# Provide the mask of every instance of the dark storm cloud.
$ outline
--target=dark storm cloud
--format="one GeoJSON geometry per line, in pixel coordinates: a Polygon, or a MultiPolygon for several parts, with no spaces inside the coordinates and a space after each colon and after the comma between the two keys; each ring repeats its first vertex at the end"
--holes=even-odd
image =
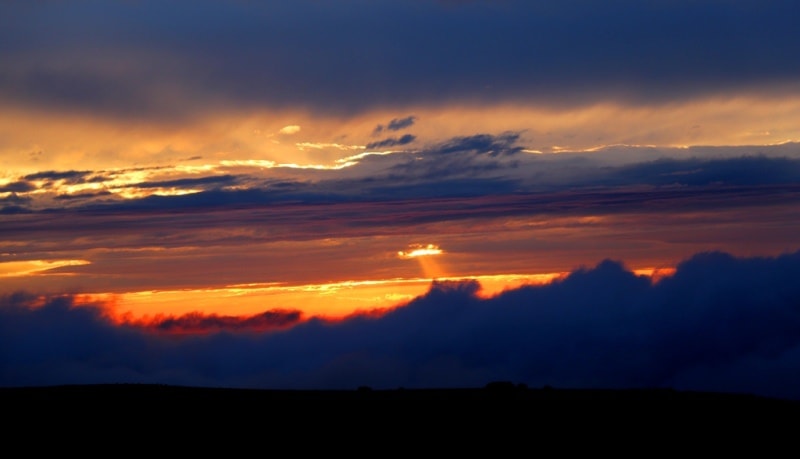
{"type": "Polygon", "coordinates": [[[150,0],[141,2],[5,2],[0,13],[0,42],[5,43],[0,69],[0,102],[51,107],[123,116],[188,116],[196,110],[232,106],[306,107],[329,112],[351,112],[378,107],[444,103],[453,101],[534,102],[541,104],[589,103],[607,98],[649,103],[738,90],[776,90],[795,84],[800,74],[800,34],[795,23],[800,7],[794,0],[721,2],[705,1],[640,2],[635,0],[539,2],[519,1],[459,3],[347,0],[334,3],[298,0],[265,3],[200,1],[163,3],[150,0]]]}
{"type": "Polygon", "coordinates": [[[366,146],[367,149],[381,148],[406,145],[416,140],[416,136],[410,134],[406,134],[399,138],[392,137],[379,141],[368,143],[366,146]]]}
{"type": "Polygon", "coordinates": [[[489,299],[479,299],[477,282],[434,283],[428,293],[380,317],[359,315],[339,323],[311,320],[279,333],[245,334],[219,333],[198,337],[168,338],[110,324],[97,308],[71,308],[71,296],[50,297],[41,308],[30,308],[37,300],[28,294],[17,294],[0,298],[0,348],[6,351],[0,362],[0,384],[7,386],[112,382],[137,382],[265,388],[354,388],[365,384],[375,388],[420,387],[480,387],[490,381],[508,380],[536,387],[604,388],[669,387],[685,390],[728,391],[800,399],[800,283],[800,252],[769,258],[735,258],[724,253],[700,253],[678,265],[675,275],[655,284],[628,271],[620,262],[606,260],[591,268],[581,268],[551,285],[522,287],[489,299]],[[31,340],[30,336],[49,336],[48,340],[31,340]]]}

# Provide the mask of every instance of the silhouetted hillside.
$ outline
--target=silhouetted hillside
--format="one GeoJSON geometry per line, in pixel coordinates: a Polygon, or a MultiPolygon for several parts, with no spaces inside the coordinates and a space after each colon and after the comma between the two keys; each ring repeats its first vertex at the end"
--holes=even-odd
{"type": "Polygon", "coordinates": [[[725,406],[747,408],[776,408],[794,410],[800,409],[800,401],[777,399],[746,394],[735,394],[664,389],[578,389],[534,388],[503,382],[493,382],[482,388],[449,388],[376,390],[363,386],[352,390],[275,390],[212,388],[145,384],[68,385],[40,387],[0,388],[3,405],[43,403],[75,403],[83,405],[101,405],[105,403],[142,405],[153,404],[188,403],[220,404],[245,403],[251,406],[281,402],[321,401],[332,402],[403,402],[408,401],[434,403],[440,402],[522,404],[530,406],[605,405],[619,407],[725,406]]]}

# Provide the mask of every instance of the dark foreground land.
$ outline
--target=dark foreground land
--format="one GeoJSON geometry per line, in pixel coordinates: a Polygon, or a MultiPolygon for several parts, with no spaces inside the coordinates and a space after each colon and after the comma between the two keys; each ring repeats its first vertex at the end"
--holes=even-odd
{"type": "Polygon", "coordinates": [[[0,400],[5,406],[41,403],[78,403],[83,405],[128,404],[135,406],[180,404],[185,403],[228,406],[242,404],[252,406],[307,402],[342,402],[350,404],[407,402],[424,402],[430,405],[455,402],[537,407],[603,406],[622,408],[693,407],[725,406],[740,408],[773,408],[800,411],[800,400],[788,400],[745,394],[687,391],[667,389],[578,389],[532,388],[498,381],[479,388],[390,389],[380,390],[363,387],[351,390],[287,390],[215,388],[150,384],[111,384],[0,388],[0,400]]]}
{"type": "Polygon", "coordinates": [[[366,387],[334,391],[251,390],[135,384],[88,385],[29,388],[0,388],[0,407],[5,418],[4,437],[7,451],[47,451],[92,455],[222,454],[226,457],[324,455],[351,457],[470,457],[478,455],[494,458],[525,456],[564,457],[602,456],[655,457],[701,451],[713,458],[725,452],[751,451],[759,457],[782,457],[796,448],[796,431],[800,402],[737,394],[690,392],[670,390],[587,390],[521,387],[502,383],[474,389],[405,389],[379,390],[366,387]]]}
{"type": "MultiPolygon", "coordinates": [[[[716,450],[721,444],[737,450],[745,443],[762,445],[795,444],[800,402],[752,395],[681,391],[666,389],[596,390],[582,389],[530,388],[502,382],[471,389],[405,389],[379,390],[366,387],[335,391],[227,389],[138,384],[81,385],[15,388],[0,388],[0,406],[6,420],[5,438],[28,446],[50,446],[52,442],[30,443],[31,433],[56,435],[66,438],[113,438],[113,444],[156,451],[189,448],[204,453],[213,444],[239,448],[234,456],[248,454],[252,446],[268,450],[287,443],[299,450],[323,447],[331,452],[375,456],[375,448],[418,455],[420,451],[449,451],[448,455],[471,454],[476,450],[491,451],[493,457],[509,457],[523,450],[555,449],[563,455],[585,449],[617,453],[626,448],[640,458],[643,444],[646,451],[685,451],[700,441],[716,450]]],[[[106,444],[81,440],[81,448],[105,451],[106,444]]]]}

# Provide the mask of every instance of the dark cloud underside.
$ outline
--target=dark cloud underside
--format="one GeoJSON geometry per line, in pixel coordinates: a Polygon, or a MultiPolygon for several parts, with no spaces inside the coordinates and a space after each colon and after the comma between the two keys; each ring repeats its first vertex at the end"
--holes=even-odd
{"type": "MultiPolygon", "coordinates": [[[[249,2],[203,2],[5,2],[0,15],[0,42],[5,43],[0,68],[0,101],[126,116],[189,116],[193,111],[225,106],[309,107],[330,112],[352,112],[376,107],[467,101],[535,102],[539,104],[572,104],[615,98],[643,104],[732,91],[779,90],[798,81],[800,36],[795,22],[800,6],[792,0],[723,2],[715,1],[655,1],[616,0],[611,2],[573,0],[555,3],[520,1],[462,3],[350,0],[333,3],[297,0],[264,4],[249,2]]],[[[387,125],[389,130],[409,126],[413,118],[397,118],[387,125]]]]}

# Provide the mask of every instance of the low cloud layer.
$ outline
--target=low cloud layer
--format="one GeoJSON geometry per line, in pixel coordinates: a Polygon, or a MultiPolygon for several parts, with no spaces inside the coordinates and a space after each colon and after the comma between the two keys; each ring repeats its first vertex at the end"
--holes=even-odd
{"type": "MultiPolygon", "coordinates": [[[[102,313],[102,308],[72,307],[73,297],[51,297],[37,308],[35,296],[20,293],[0,298],[0,383],[4,386],[123,382],[271,388],[354,388],[365,384],[375,388],[420,387],[478,387],[494,380],[509,380],[534,387],[617,388],[650,387],[739,392],[800,399],[800,285],[795,281],[800,274],[800,251],[770,258],[736,258],[721,252],[699,253],[679,265],[675,274],[655,284],[628,271],[620,262],[606,260],[593,267],[580,269],[553,284],[518,288],[489,299],[479,299],[477,282],[434,283],[428,293],[383,316],[357,316],[335,324],[315,319],[281,331],[263,332],[222,331],[200,336],[168,336],[144,332],[139,328],[113,325],[102,313]]],[[[287,314],[279,319],[284,324],[295,319],[287,314]]]]}

